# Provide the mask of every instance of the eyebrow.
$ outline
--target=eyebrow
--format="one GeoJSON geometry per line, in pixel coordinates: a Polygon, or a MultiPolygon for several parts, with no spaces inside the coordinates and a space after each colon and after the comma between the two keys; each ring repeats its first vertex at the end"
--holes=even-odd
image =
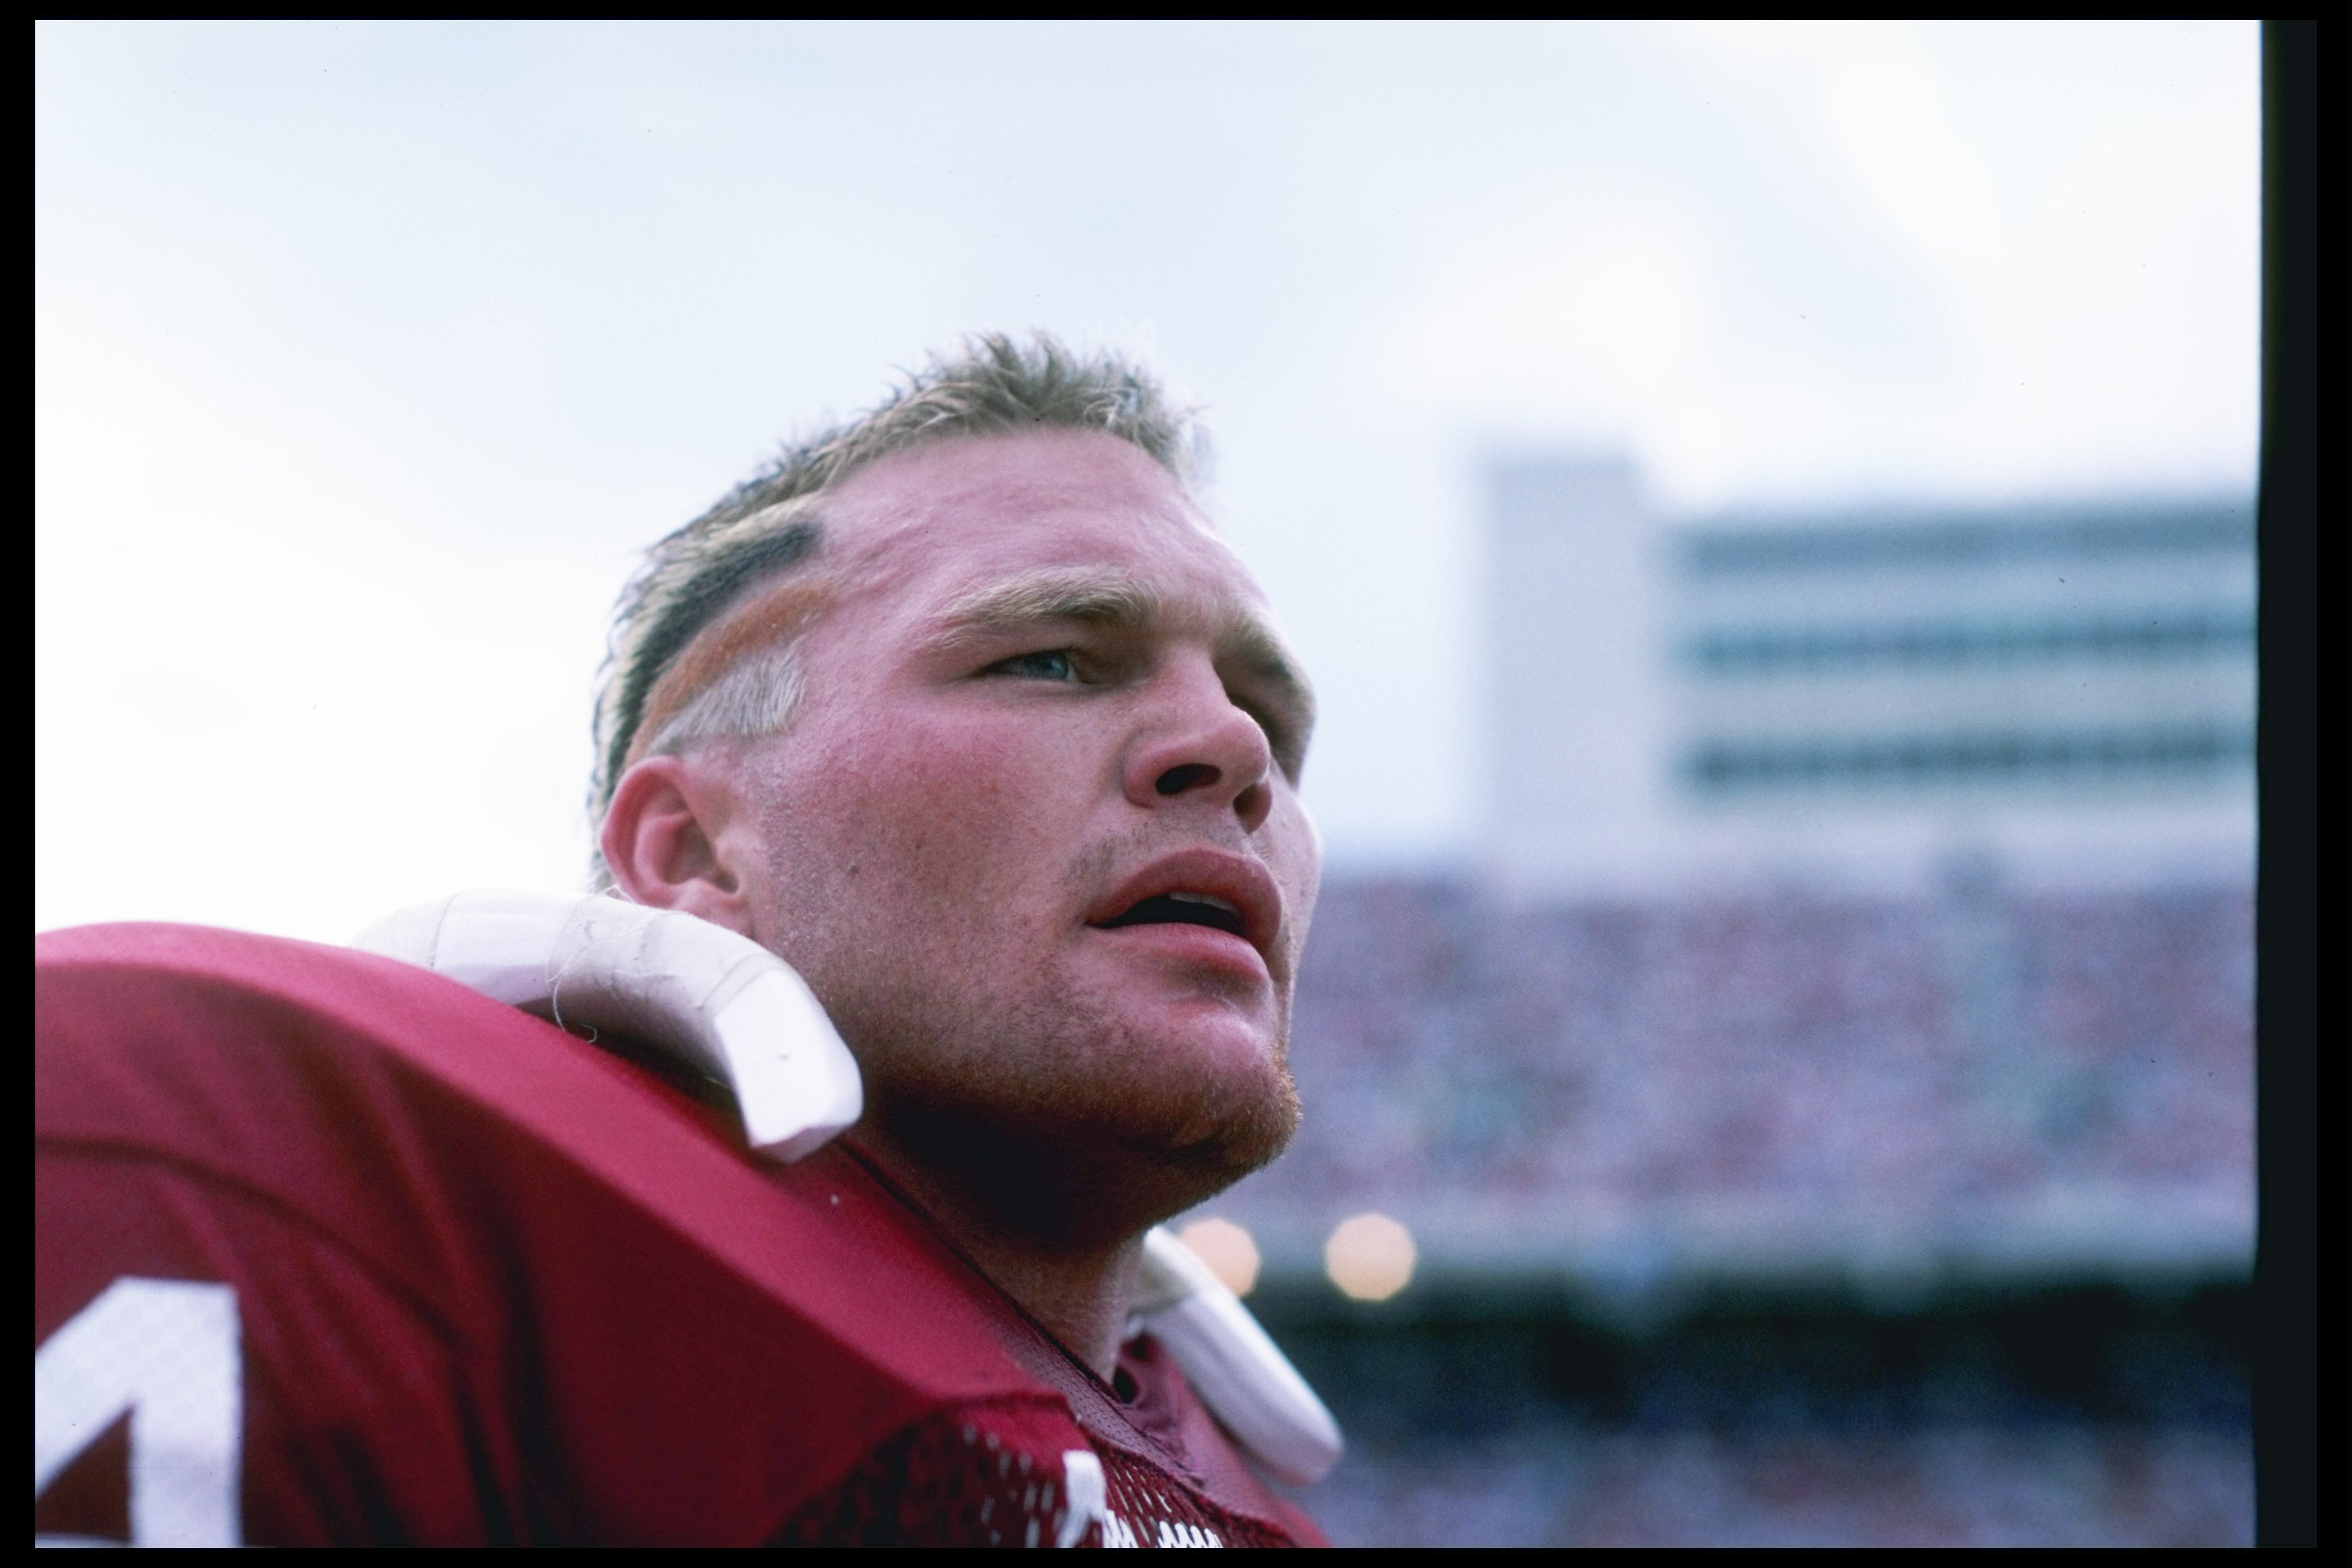
{"type": "Polygon", "coordinates": [[[1050,622],[1073,622],[1141,629],[1160,618],[1164,607],[1160,595],[1150,585],[1130,577],[1083,569],[1060,568],[1031,573],[985,584],[958,598],[941,613],[935,644],[950,645],[1050,622]]]}
{"type": "MultiPolygon", "coordinates": [[[[1124,574],[1085,568],[1048,568],[983,584],[950,603],[940,615],[929,645],[940,649],[1049,625],[1076,623],[1118,630],[1146,631],[1165,618],[1169,609],[1163,595],[1150,584],[1124,574]]],[[[1289,736],[1289,771],[1296,774],[1314,723],[1316,704],[1312,689],[1271,624],[1256,607],[1220,597],[1212,637],[1218,657],[1239,665],[1255,682],[1267,688],[1289,736]]]]}

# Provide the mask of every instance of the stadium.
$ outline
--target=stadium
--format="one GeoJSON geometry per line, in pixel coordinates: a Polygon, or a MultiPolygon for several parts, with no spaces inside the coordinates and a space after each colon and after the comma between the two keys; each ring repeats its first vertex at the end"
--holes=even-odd
{"type": "Polygon", "coordinates": [[[1443,1544],[2221,1544],[2252,1539],[2246,1325],[2253,1244],[2252,507],[2229,501],[1675,521],[1647,517],[1627,465],[1517,458],[1493,470],[1493,803],[1483,864],[1442,874],[1333,876],[1302,984],[1296,1056],[1309,1121],[1285,1159],[1204,1209],[1198,1236],[1334,1405],[1354,1446],[1315,1500],[1338,1539],[1443,1544]],[[1646,757],[1578,746],[1597,727],[1653,737],[1646,757]],[[1341,1222],[1369,1213],[1403,1227],[1346,1246],[1341,1222]]]}

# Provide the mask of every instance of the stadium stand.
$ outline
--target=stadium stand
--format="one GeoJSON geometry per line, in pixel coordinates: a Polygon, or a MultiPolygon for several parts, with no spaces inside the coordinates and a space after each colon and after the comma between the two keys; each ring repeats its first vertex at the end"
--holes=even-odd
{"type": "Polygon", "coordinates": [[[1312,1503],[1337,1540],[1430,1542],[2227,1543],[2251,1540],[2252,1481],[2241,1323],[2252,1237],[2252,901],[2242,886],[2048,892],[1959,877],[1937,894],[1906,899],[1804,892],[1575,904],[1517,903],[1464,879],[1334,880],[1326,889],[1303,979],[1293,1052],[1308,1118],[1289,1154],[1203,1210],[1249,1229],[1265,1258],[1254,1305],[1338,1407],[1354,1447],[1312,1503]],[[1402,1221],[1420,1252],[1413,1282],[1385,1303],[1345,1301],[1322,1275],[1322,1242],[1340,1218],[1370,1210],[1402,1221]]]}

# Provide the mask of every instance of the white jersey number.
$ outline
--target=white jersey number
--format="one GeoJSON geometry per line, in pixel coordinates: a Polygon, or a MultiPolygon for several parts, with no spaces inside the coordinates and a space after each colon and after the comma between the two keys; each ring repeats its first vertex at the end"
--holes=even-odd
{"type": "Polygon", "coordinates": [[[238,1511],[242,1386],[238,1319],[235,1291],[224,1284],[120,1278],[36,1351],[35,1498],[126,1412],[130,1418],[129,1512],[131,1545],[233,1546],[240,1543],[238,1511]]]}

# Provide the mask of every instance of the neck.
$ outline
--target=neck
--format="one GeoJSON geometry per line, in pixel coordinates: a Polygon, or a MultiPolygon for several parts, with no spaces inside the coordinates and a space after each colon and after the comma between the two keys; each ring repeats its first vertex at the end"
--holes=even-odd
{"type": "Polygon", "coordinates": [[[1141,1230],[1129,1230],[1080,1241],[1042,1237],[1027,1215],[1008,1213],[996,1194],[908,1152],[906,1143],[870,1120],[854,1134],[860,1150],[931,1215],[969,1259],[1076,1358],[1108,1384],[1113,1377],[1133,1296],[1141,1254],[1141,1230]]]}

